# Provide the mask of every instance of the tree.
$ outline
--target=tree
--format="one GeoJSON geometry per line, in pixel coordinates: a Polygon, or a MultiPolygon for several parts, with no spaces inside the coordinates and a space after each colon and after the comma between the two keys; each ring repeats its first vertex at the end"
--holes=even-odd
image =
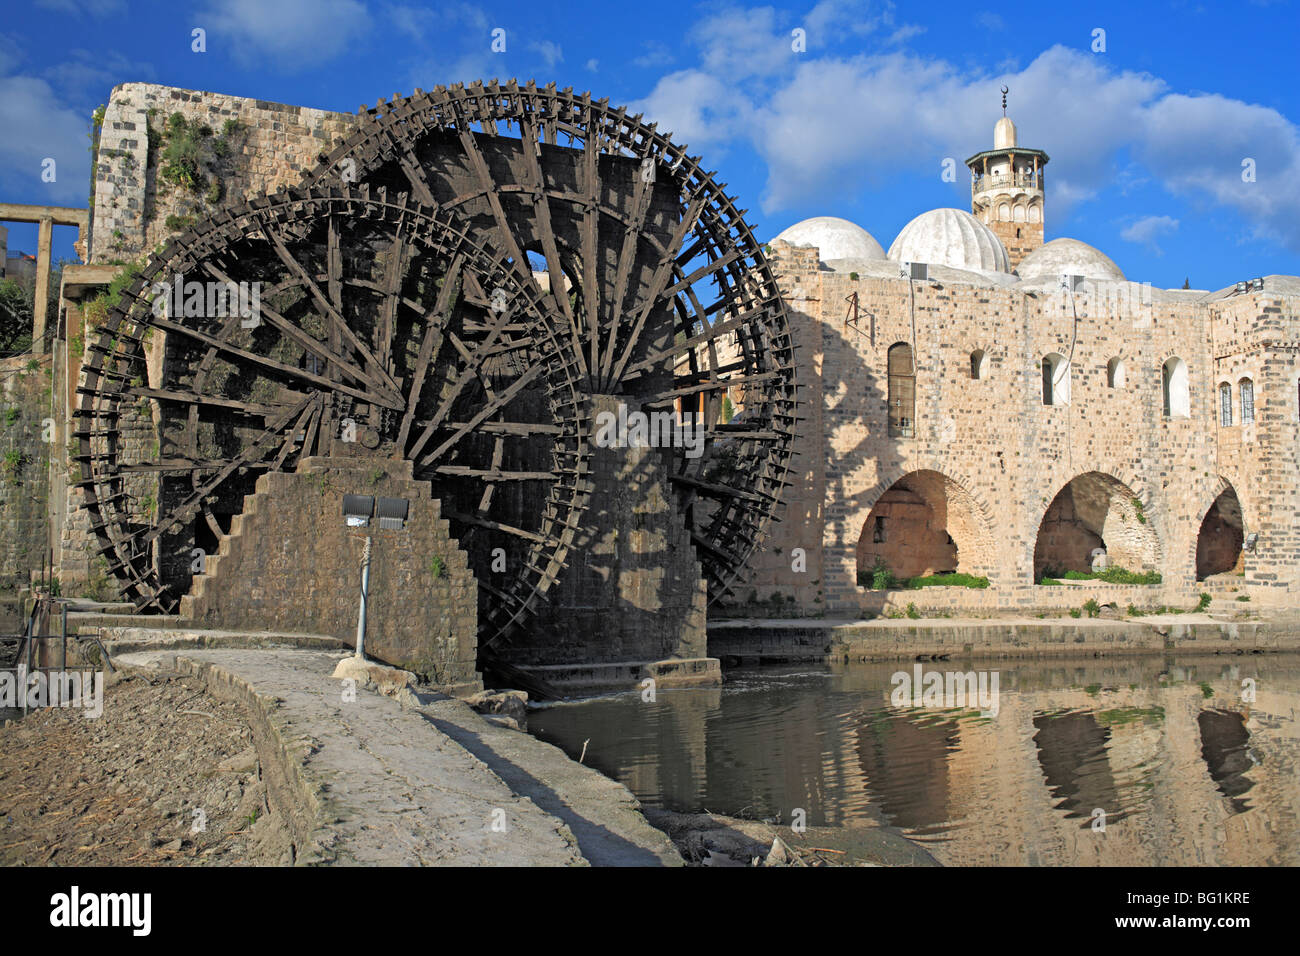
{"type": "Polygon", "coordinates": [[[13,279],[0,280],[0,352],[20,352],[30,346],[33,320],[32,297],[13,279]]]}

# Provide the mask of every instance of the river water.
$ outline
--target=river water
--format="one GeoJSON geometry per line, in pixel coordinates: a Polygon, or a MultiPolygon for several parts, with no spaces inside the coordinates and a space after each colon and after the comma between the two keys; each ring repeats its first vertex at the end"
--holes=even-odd
{"type": "Polygon", "coordinates": [[[529,731],[625,784],[647,806],[839,827],[894,826],[947,865],[1300,865],[1300,657],[1255,655],[1030,662],[1014,661],[813,665],[728,671],[722,688],[635,692],[543,707],[529,712],[529,731]]]}

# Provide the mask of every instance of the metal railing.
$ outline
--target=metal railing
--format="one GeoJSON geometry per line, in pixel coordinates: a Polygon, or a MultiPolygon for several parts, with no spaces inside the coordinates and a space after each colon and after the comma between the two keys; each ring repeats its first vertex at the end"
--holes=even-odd
{"type": "MultiPolygon", "coordinates": [[[[110,671],[114,670],[107,650],[98,636],[69,635],[67,621],[68,606],[66,601],[48,601],[45,618],[56,603],[59,609],[60,629],[58,633],[36,633],[36,623],[41,614],[43,602],[38,602],[28,619],[24,632],[20,634],[0,634],[0,670],[20,671],[25,676],[19,683],[24,685],[33,674],[44,673],[48,677],[53,674],[64,674],[73,671],[91,675],[97,668],[88,662],[68,666],[68,643],[71,638],[76,644],[92,643],[98,648],[104,668],[110,671]],[[57,641],[57,663],[53,662],[55,645],[57,641]]],[[[21,685],[18,689],[23,712],[27,710],[27,688],[21,685]]]]}
{"type": "Polygon", "coordinates": [[[976,175],[972,179],[972,193],[1001,188],[1026,188],[1044,190],[1044,173],[1028,173],[976,175]]]}

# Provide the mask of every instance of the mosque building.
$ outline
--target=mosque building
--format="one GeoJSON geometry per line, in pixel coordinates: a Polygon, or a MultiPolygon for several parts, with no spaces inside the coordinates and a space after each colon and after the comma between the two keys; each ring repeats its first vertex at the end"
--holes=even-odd
{"type": "Polygon", "coordinates": [[[788,509],[736,603],[780,605],[799,614],[894,613],[912,603],[924,613],[1021,613],[1077,608],[1090,599],[1120,610],[1196,605],[1205,592],[1215,601],[1294,606],[1300,596],[1300,277],[1269,275],[1216,291],[1158,289],[1131,281],[1105,253],[1070,237],[1045,240],[1045,151],[1021,146],[1015,124],[1005,114],[995,125],[993,147],[969,157],[971,209],[934,209],[916,216],[886,248],[861,226],[833,216],[807,219],[784,230],[767,246],[794,325],[805,410],[788,509]]]}

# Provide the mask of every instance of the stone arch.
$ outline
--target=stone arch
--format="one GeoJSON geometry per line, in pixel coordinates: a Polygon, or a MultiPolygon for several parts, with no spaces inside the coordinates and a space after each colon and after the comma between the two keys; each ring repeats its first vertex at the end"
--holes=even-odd
{"type": "Polygon", "coordinates": [[[1040,521],[1034,549],[1034,580],[1070,571],[1091,570],[1093,550],[1100,547],[1106,551],[1109,564],[1132,571],[1157,570],[1160,563],[1160,549],[1151,518],[1142,507],[1140,498],[1128,484],[1111,474],[1098,471],[1089,471],[1078,475],[1065,484],[1053,499],[1040,521]]]}
{"type": "Polygon", "coordinates": [[[978,348],[971,351],[970,356],[970,377],[975,380],[979,380],[987,377],[988,369],[988,359],[987,352],[983,349],[978,348]]]}
{"type": "Polygon", "coordinates": [[[986,576],[993,561],[994,542],[988,508],[971,493],[967,485],[940,471],[923,468],[892,476],[888,484],[882,481],[870,496],[871,506],[863,523],[856,547],[858,573],[869,572],[879,558],[899,579],[952,571],[986,576]]]}
{"type": "Polygon", "coordinates": [[[1038,223],[1041,219],[1041,209],[1036,203],[1030,205],[1029,210],[1029,223],[1038,223]]]}
{"type": "Polygon", "coordinates": [[[1125,388],[1126,366],[1124,361],[1121,357],[1117,356],[1110,359],[1107,365],[1107,386],[1112,389],[1121,390],[1125,388]]]}
{"type": "Polygon", "coordinates": [[[1213,501],[1202,516],[1195,543],[1196,581],[1202,581],[1212,575],[1244,571],[1244,554],[1245,524],[1242,504],[1232,484],[1221,477],[1213,501]]]}
{"type": "Polygon", "coordinates": [[[1254,423],[1256,415],[1255,411],[1256,399],[1253,379],[1248,374],[1239,378],[1238,385],[1239,417],[1242,425],[1254,423]]]}
{"type": "Polygon", "coordinates": [[[1014,207],[1013,211],[1014,221],[1021,223],[1025,222],[1027,218],[1026,209],[1025,205],[1022,203],[1017,203],[1014,207]]]}
{"type": "Polygon", "coordinates": [[[1162,383],[1163,415],[1167,418],[1190,418],[1189,376],[1186,363],[1179,356],[1172,356],[1162,365],[1162,383]]]}
{"type": "Polygon", "coordinates": [[[1042,400],[1044,405],[1068,405],[1070,401],[1070,390],[1071,368],[1066,357],[1058,353],[1050,353],[1043,356],[1041,363],[1042,385],[1042,400]]]}
{"type": "Polygon", "coordinates": [[[889,434],[894,437],[915,437],[915,389],[916,371],[913,352],[910,343],[898,341],[887,350],[889,434]]]}
{"type": "Polygon", "coordinates": [[[1225,380],[1219,382],[1217,387],[1218,405],[1216,412],[1220,427],[1231,427],[1234,423],[1234,401],[1232,385],[1225,380]]]}

